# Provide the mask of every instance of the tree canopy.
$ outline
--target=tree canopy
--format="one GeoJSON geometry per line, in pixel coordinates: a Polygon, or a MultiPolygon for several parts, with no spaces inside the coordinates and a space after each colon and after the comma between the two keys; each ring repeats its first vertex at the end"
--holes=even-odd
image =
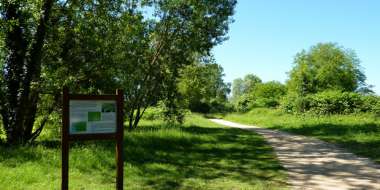
{"type": "Polygon", "coordinates": [[[229,25],[232,21],[236,0],[194,1],[161,0],[133,1],[120,0],[112,1],[87,1],[69,0],[63,1],[44,0],[40,1],[2,1],[0,8],[1,27],[0,36],[0,64],[1,68],[0,85],[0,101],[0,112],[8,143],[26,143],[32,141],[41,133],[48,115],[53,112],[60,113],[60,91],[63,86],[68,86],[72,92],[94,94],[113,93],[115,88],[124,88],[126,100],[125,107],[130,129],[136,127],[146,108],[162,99],[169,108],[168,115],[176,114],[176,102],[178,98],[177,82],[181,68],[194,62],[194,54],[208,54],[213,47],[225,40],[229,25]],[[145,10],[152,9],[154,14],[148,16],[145,10]],[[43,116],[42,122],[36,123],[36,117],[43,116]]]}
{"type": "Polygon", "coordinates": [[[286,89],[285,85],[280,83],[280,82],[275,81],[271,81],[269,82],[257,84],[250,94],[251,98],[251,100],[256,106],[261,107],[276,107],[281,104],[280,103],[281,99],[286,93],[286,89]]]}
{"type": "Polygon", "coordinates": [[[253,90],[256,85],[262,83],[262,80],[257,76],[253,74],[248,74],[242,79],[243,78],[238,78],[233,81],[232,86],[232,101],[238,101],[241,96],[245,94],[247,94],[253,90]]]}
{"type": "Polygon", "coordinates": [[[365,83],[366,78],[360,67],[360,61],[353,50],[346,49],[333,43],[320,43],[314,46],[313,46],[307,51],[303,50],[295,56],[293,69],[289,73],[288,87],[290,93],[294,93],[302,96],[307,94],[321,92],[327,90],[338,90],[351,92],[366,84],[365,83]]]}
{"type": "MultiPolygon", "coordinates": [[[[218,65],[212,57],[202,57],[192,64],[184,68],[181,72],[181,76],[178,84],[180,92],[184,98],[187,106],[191,111],[198,112],[207,113],[213,110],[210,109],[220,106],[221,107],[227,100],[227,96],[230,90],[229,84],[224,83],[223,78],[224,74],[223,69],[220,65],[218,65]]],[[[221,110],[214,110],[217,111],[223,111],[221,110]]]]}

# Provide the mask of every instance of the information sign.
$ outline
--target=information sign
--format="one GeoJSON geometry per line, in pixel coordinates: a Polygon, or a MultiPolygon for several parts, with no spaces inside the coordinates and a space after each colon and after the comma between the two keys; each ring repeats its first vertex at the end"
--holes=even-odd
{"type": "Polygon", "coordinates": [[[70,131],[69,129],[70,134],[86,134],[109,133],[115,133],[117,124],[116,117],[116,100],[70,100],[69,106],[70,118],[69,117],[70,123],[70,131]]]}
{"type": "Polygon", "coordinates": [[[123,120],[123,93],[121,90],[117,90],[115,95],[93,95],[73,94],[69,94],[68,89],[64,88],[63,92],[62,131],[62,177],[61,190],[68,190],[69,152],[69,144],[71,141],[88,140],[114,140],[116,143],[116,164],[117,168],[116,173],[116,190],[123,190],[123,120]]]}

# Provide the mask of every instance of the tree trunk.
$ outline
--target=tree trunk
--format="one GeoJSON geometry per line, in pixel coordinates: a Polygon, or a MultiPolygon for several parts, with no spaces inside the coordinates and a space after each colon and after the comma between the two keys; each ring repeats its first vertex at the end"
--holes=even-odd
{"type": "Polygon", "coordinates": [[[43,4],[43,11],[38,22],[35,35],[29,41],[25,29],[27,26],[27,19],[23,14],[20,5],[16,2],[9,2],[5,4],[6,14],[3,19],[7,22],[14,21],[19,22],[6,31],[6,46],[9,52],[5,63],[5,71],[3,71],[5,86],[5,100],[1,103],[0,107],[4,128],[6,132],[7,140],[8,144],[25,144],[32,138],[34,121],[36,116],[37,106],[39,98],[39,90],[31,87],[32,82],[38,83],[40,80],[42,49],[45,39],[48,21],[53,3],[53,0],[45,0],[43,4]]]}

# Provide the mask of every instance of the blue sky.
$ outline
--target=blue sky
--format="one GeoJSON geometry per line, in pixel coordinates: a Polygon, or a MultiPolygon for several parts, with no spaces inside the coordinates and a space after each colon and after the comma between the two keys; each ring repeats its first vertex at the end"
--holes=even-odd
{"type": "Polygon", "coordinates": [[[222,65],[226,74],[225,81],[230,82],[236,78],[243,77],[249,73],[256,74],[265,81],[276,80],[284,83],[288,77],[286,72],[291,70],[294,56],[298,52],[320,42],[334,42],[346,48],[354,49],[361,61],[361,65],[367,77],[367,83],[377,86],[373,89],[380,95],[380,0],[238,0],[234,18],[235,22],[230,25],[229,40],[214,48],[213,52],[218,63],[222,65]]]}

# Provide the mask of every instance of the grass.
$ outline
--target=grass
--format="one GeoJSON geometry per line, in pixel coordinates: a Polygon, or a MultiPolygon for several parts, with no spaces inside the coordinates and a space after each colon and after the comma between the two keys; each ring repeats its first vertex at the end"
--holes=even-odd
{"type": "Polygon", "coordinates": [[[372,114],[342,115],[319,116],[311,115],[293,115],[284,113],[279,110],[277,110],[258,108],[244,114],[239,114],[237,113],[220,116],[227,120],[248,124],[252,124],[264,127],[276,129],[302,135],[315,137],[328,142],[334,143],[358,155],[370,158],[380,164],[380,118],[372,114]]]}
{"type": "MultiPolygon", "coordinates": [[[[254,133],[242,131],[238,129],[224,128],[196,115],[187,117],[187,122],[181,126],[167,125],[160,121],[143,121],[140,128],[132,132],[126,132],[124,144],[125,150],[124,185],[125,189],[152,189],[156,190],[179,189],[286,189],[286,176],[283,168],[279,164],[274,155],[271,147],[266,144],[261,137],[254,133]]],[[[45,133],[37,144],[27,147],[10,147],[0,146],[0,190],[19,190],[60,189],[60,149],[59,140],[54,139],[45,133]]],[[[85,189],[94,190],[115,189],[115,153],[114,142],[84,142],[72,144],[70,149],[69,176],[69,189],[85,189]]]]}

